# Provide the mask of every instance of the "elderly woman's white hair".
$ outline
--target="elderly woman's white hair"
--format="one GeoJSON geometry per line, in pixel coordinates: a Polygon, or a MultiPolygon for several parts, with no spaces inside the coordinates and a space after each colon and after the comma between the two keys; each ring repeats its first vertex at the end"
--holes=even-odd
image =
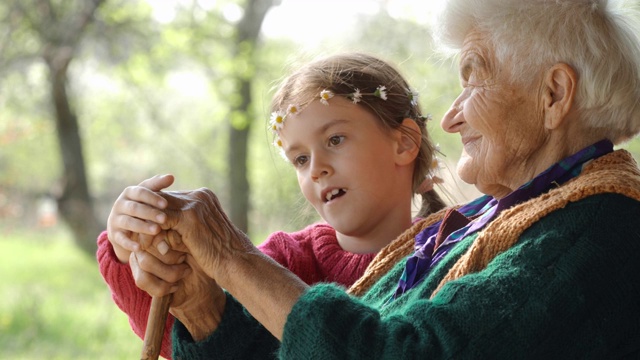
{"type": "Polygon", "coordinates": [[[436,35],[441,45],[456,50],[461,49],[466,35],[471,31],[475,30],[485,34],[493,45],[498,64],[512,68],[501,68],[510,72],[514,82],[525,85],[530,84],[544,67],[563,61],[572,66],[580,79],[575,101],[581,117],[589,128],[616,143],[625,141],[640,133],[640,21],[631,7],[622,1],[602,0],[449,0],[439,19],[436,35]]]}

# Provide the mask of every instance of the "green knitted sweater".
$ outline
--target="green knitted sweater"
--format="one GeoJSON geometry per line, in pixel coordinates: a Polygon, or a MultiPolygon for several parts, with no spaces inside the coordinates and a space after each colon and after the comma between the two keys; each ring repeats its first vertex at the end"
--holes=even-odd
{"type": "Polygon", "coordinates": [[[403,296],[388,304],[404,267],[404,260],[370,290],[361,301],[348,297],[342,289],[329,285],[313,286],[296,304],[287,321],[280,358],[293,359],[562,359],[615,359],[640,353],[640,228],[640,202],[618,195],[609,194],[590,197],[551,214],[527,230],[516,245],[498,256],[482,271],[462,277],[445,285],[433,299],[429,300],[430,295],[451,266],[473,242],[475,237],[466,238],[437,266],[426,280],[403,296]]]}
{"type": "MultiPolygon", "coordinates": [[[[639,358],[640,351],[640,201],[614,192],[627,192],[614,189],[586,193],[579,187],[558,197],[567,201],[555,207],[532,223],[523,225],[515,243],[497,255],[483,268],[448,282],[431,298],[440,281],[476,240],[487,235],[474,235],[463,240],[437,265],[423,282],[394,301],[389,301],[395,290],[406,261],[401,261],[360,299],[347,295],[343,288],[330,284],[314,285],[299,299],[288,317],[278,357],[288,359],[597,359],[639,358]]],[[[211,337],[200,343],[191,343],[180,324],[174,330],[174,357],[184,359],[214,357],[257,358],[274,357],[277,346],[270,334],[258,325],[230,297],[221,326],[211,337]]],[[[630,179],[618,180],[623,172],[607,170],[604,183],[623,186],[630,179]]],[[[631,193],[640,191],[637,167],[633,163],[631,193]]],[[[545,195],[537,203],[546,205],[556,200],[545,195]]],[[[509,229],[498,228],[493,234],[500,239],[509,229]]],[[[497,224],[515,214],[508,213],[495,220],[497,224]]],[[[525,209],[534,208],[534,204],[522,204],[525,209]]]]}

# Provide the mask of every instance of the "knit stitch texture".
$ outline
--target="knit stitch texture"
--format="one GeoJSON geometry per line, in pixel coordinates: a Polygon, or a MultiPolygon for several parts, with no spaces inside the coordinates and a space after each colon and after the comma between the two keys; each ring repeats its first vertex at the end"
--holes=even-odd
{"type": "Polygon", "coordinates": [[[640,171],[627,151],[618,151],[593,161],[572,182],[502,213],[483,231],[461,240],[420,284],[391,302],[405,261],[388,260],[397,265],[359,300],[349,296],[338,288],[324,284],[313,286],[299,300],[288,317],[279,356],[284,359],[318,358],[325,359],[393,359],[404,358],[457,359],[592,359],[637,358],[640,353],[640,263],[636,258],[640,252],[640,171]]]}

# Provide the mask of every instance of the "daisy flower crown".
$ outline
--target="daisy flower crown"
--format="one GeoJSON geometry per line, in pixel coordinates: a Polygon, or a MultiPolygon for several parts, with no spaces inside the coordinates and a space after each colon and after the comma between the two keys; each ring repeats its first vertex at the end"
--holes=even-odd
{"type": "MultiPolygon", "coordinates": [[[[337,94],[330,90],[324,89],[319,93],[319,100],[324,105],[329,105],[329,100],[336,96],[341,96],[350,100],[355,104],[361,103],[363,96],[371,96],[379,98],[385,102],[388,98],[387,86],[379,85],[374,92],[365,93],[356,88],[353,92],[345,94],[337,94]]],[[[281,156],[287,160],[282,147],[282,143],[278,136],[278,132],[282,129],[287,118],[295,115],[302,110],[302,106],[292,104],[288,106],[286,110],[281,110],[272,112],[269,123],[269,127],[275,135],[274,145],[279,148],[281,156]]],[[[433,189],[434,185],[443,183],[443,179],[439,175],[439,171],[442,167],[442,161],[436,156],[434,156],[424,179],[416,190],[416,193],[425,193],[433,189]]],[[[411,107],[417,106],[419,93],[415,90],[411,89],[406,89],[406,95],[409,100],[411,107]]],[[[432,119],[431,114],[427,114],[426,116],[418,115],[419,120],[425,122],[432,119]]],[[[437,144],[434,149],[436,153],[440,153],[440,148],[437,144]]]]}
{"type": "MultiPolygon", "coordinates": [[[[329,100],[335,96],[341,96],[350,100],[355,104],[361,102],[363,97],[368,96],[379,98],[385,102],[388,98],[388,92],[386,86],[380,84],[373,92],[366,93],[357,88],[351,93],[343,94],[337,94],[330,90],[325,89],[320,92],[319,97],[320,102],[324,105],[329,105],[329,100]]],[[[282,129],[287,118],[291,116],[295,115],[301,111],[301,106],[292,104],[288,106],[286,110],[281,110],[272,112],[269,123],[269,128],[277,135],[274,141],[274,145],[281,148],[282,144],[277,134],[282,129]]],[[[417,106],[419,93],[415,90],[411,89],[406,89],[406,95],[412,107],[417,106]]],[[[431,120],[431,115],[429,114],[426,116],[418,116],[421,120],[426,121],[431,120]]]]}

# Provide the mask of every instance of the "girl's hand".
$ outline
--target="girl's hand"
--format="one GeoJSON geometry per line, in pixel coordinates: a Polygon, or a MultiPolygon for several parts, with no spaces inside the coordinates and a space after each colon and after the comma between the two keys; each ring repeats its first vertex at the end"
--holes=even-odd
{"type": "Polygon", "coordinates": [[[157,175],[149,179],[145,180],[138,185],[127,187],[116,200],[107,221],[107,227],[108,237],[120,262],[127,263],[132,252],[141,250],[149,246],[153,237],[162,231],[160,225],[166,221],[166,214],[162,211],[167,205],[167,201],[156,192],[166,188],[173,184],[175,178],[171,175],[157,175]],[[134,236],[135,232],[139,236],[134,236]]]}

